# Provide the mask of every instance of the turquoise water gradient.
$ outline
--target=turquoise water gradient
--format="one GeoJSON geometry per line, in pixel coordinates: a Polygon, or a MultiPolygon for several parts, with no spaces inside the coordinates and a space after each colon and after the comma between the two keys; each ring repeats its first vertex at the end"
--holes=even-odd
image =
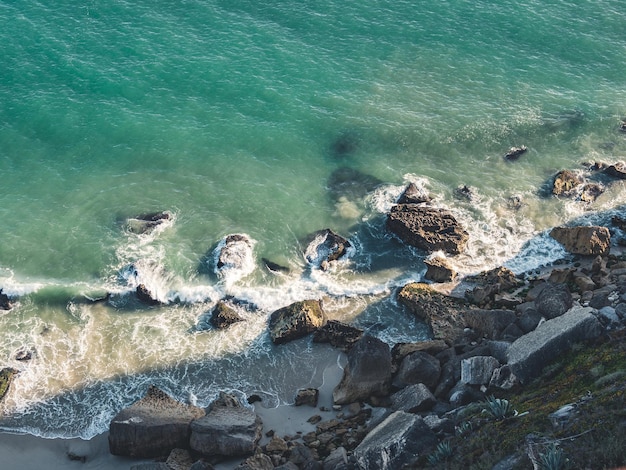
{"type": "MultiPolygon", "coordinates": [[[[22,297],[14,315],[0,317],[0,360],[10,364],[15,350],[27,344],[43,348],[35,364],[22,374],[5,411],[9,415],[38,399],[45,404],[4,427],[57,435],[61,416],[70,416],[66,434],[91,436],[120,403],[115,402],[81,428],[84,412],[72,400],[91,402],[90,387],[100,387],[99,398],[130,384],[109,385],[112,377],[134,377],[155,370],[173,370],[185,360],[203,361],[208,348],[218,356],[232,338],[188,339],[188,329],[224,292],[201,267],[209,252],[228,233],[246,233],[255,240],[255,259],[266,257],[303,271],[292,279],[278,279],[260,271],[235,286],[236,294],[261,302],[262,314],[241,346],[267,353],[263,315],[298,296],[333,296],[338,316],[347,314],[341,295],[355,291],[379,294],[404,277],[419,278],[420,256],[388,240],[381,225],[382,209],[409,179],[424,182],[440,204],[455,210],[474,235],[470,270],[505,262],[519,253],[520,246],[552,224],[564,223],[588,209],[607,209],[624,203],[624,188],[618,183],[591,207],[539,197],[539,189],[558,169],[577,168],[584,161],[626,159],[626,136],[616,129],[626,113],[626,10],[618,0],[582,1],[293,1],[42,1],[0,0],[0,287],[22,297]],[[171,305],[155,312],[121,312],[110,306],[76,306],[71,296],[125,287],[119,271],[139,259],[150,261],[162,289],[205,302],[200,305],[171,305]],[[302,241],[307,234],[327,226],[352,239],[356,247],[354,263],[325,276],[304,267],[302,241]],[[332,193],[330,183],[332,173],[347,166],[389,184],[368,196],[332,193]],[[164,209],[174,213],[173,224],[150,241],[131,236],[122,229],[127,217],[164,209]],[[454,199],[453,192],[458,185],[474,186],[481,199],[477,205],[454,199]],[[131,338],[128,352],[145,347],[144,359],[131,363],[112,346],[131,338]],[[511,146],[524,144],[530,149],[517,163],[501,158],[511,146]],[[59,374],[62,362],[92,364],[76,376],[59,374]],[[505,201],[516,194],[526,202],[521,212],[511,213],[505,201]],[[156,338],[172,346],[161,357],[148,348],[156,338]],[[63,392],[70,396],[45,407],[46,400],[63,392]],[[347,153],[336,152],[337,139],[350,143],[347,153]],[[42,339],[41,331],[51,331],[57,348],[42,339]]],[[[386,322],[384,302],[360,319],[371,327],[386,322]]],[[[234,381],[246,390],[246,367],[237,366],[234,381]]],[[[228,383],[207,388],[206,397],[228,383]]],[[[290,395],[277,384],[271,393],[290,395]]],[[[379,330],[393,340],[408,338],[379,330]]]]}

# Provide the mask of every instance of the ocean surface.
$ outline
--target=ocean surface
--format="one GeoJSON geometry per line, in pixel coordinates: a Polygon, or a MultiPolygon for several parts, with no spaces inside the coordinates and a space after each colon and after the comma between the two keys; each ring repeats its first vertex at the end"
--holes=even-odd
{"type": "Polygon", "coordinates": [[[519,273],[563,256],[545,230],[591,212],[613,210],[626,202],[625,184],[614,181],[593,204],[545,196],[546,183],[561,169],[582,169],[581,162],[626,160],[626,134],[619,132],[620,120],[626,116],[626,6],[619,0],[432,1],[416,0],[271,1],[221,0],[157,1],[43,1],[0,0],[0,286],[16,306],[0,315],[0,365],[21,371],[0,407],[0,429],[49,437],[91,437],[106,430],[110,419],[155,384],[179,399],[205,406],[222,390],[261,395],[268,406],[291,402],[298,387],[321,385],[321,364],[338,356],[331,348],[302,340],[277,348],[270,344],[266,324],[271,311],[304,298],[322,298],[329,317],[353,323],[392,344],[427,338],[426,328],[392,302],[394,288],[423,276],[425,254],[405,246],[386,233],[383,216],[410,181],[426,189],[436,205],[450,209],[471,233],[467,252],[449,260],[464,275],[504,264],[519,273]],[[327,227],[351,240],[350,256],[324,271],[306,261],[307,235],[327,227]],[[246,234],[255,244],[242,269],[215,274],[215,249],[228,234],[246,234]],[[225,295],[243,301],[245,320],[222,332],[206,327],[207,312],[225,295]],[[133,231],[128,219],[165,210],[171,217],[148,234],[133,231]],[[134,290],[142,282],[163,305],[146,307],[135,299],[134,290]],[[510,147],[524,145],[529,149],[514,163],[503,158],[510,147]],[[290,269],[287,274],[270,273],[264,266],[263,257],[290,269]],[[474,200],[455,197],[457,187],[470,186],[474,200]],[[17,353],[31,352],[30,361],[17,361],[17,353]]]}

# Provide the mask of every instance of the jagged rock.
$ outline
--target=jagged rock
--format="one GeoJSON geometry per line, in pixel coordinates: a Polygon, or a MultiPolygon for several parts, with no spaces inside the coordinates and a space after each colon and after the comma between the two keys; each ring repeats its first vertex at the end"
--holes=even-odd
{"type": "Polygon", "coordinates": [[[396,411],[400,410],[410,413],[416,413],[431,410],[437,401],[426,385],[419,382],[418,384],[410,385],[397,392],[391,396],[392,409],[396,411]]]}
{"type": "Polygon", "coordinates": [[[199,461],[194,462],[188,470],[214,470],[214,466],[209,463],[202,460],[197,460],[199,461]]]}
{"type": "Polygon", "coordinates": [[[363,335],[363,330],[346,324],[336,320],[330,320],[314,332],[313,337],[313,342],[324,343],[329,343],[334,347],[338,348],[344,351],[348,351],[363,335]]]}
{"type": "Polygon", "coordinates": [[[485,385],[489,383],[494,372],[500,365],[499,361],[493,357],[489,356],[475,356],[461,361],[461,381],[466,384],[473,385],[485,385]]]}
{"type": "Polygon", "coordinates": [[[224,301],[220,300],[213,309],[210,321],[215,328],[222,329],[226,328],[231,325],[238,322],[243,321],[243,318],[237,313],[235,309],[230,306],[224,301]]]}
{"type": "Polygon", "coordinates": [[[213,403],[207,415],[191,422],[191,434],[189,442],[191,449],[205,456],[224,456],[231,457],[248,455],[253,453],[261,437],[262,429],[261,419],[252,411],[242,406],[237,402],[236,406],[232,406],[233,397],[223,396],[221,400],[213,403]]]}
{"type": "Polygon", "coordinates": [[[126,220],[126,229],[130,232],[136,234],[145,234],[152,231],[167,220],[171,219],[172,214],[166,211],[158,212],[143,214],[126,220]]]}
{"type": "Polygon", "coordinates": [[[399,204],[420,204],[430,202],[431,198],[426,192],[419,188],[413,183],[409,183],[399,198],[397,202],[399,204]]]}
{"type": "Polygon", "coordinates": [[[568,350],[573,343],[595,338],[601,334],[602,328],[594,314],[592,308],[574,307],[563,315],[542,323],[533,331],[516,340],[511,346],[508,353],[508,363],[512,371],[518,378],[522,384],[539,374],[544,366],[568,350]]]}
{"type": "Polygon", "coordinates": [[[3,310],[9,310],[13,308],[13,304],[11,300],[8,296],[8,295],[3,292],[3,289],[0,289],[0,309],[3,310]]]}
{"type": "Polygon", "coordinates": [[[393,385],[398,388],[407,387],[405,386],[420,383],[424,384],[428,388],[432,389],[437,385],[441,372],[441,368],[440,361],[436,358],[424,352],[416,351],[406,356],[401,363],[398,372],[393,380],[393,385]]]}
{"type": "Polygon", "coordinates": [[[465,326],[470,328],[476,332],[480,337],[485,337],[491,339],[501,339],[503,330],[516,320],[516,316],[513,311],[496,309],[490,310],[475,309],[473,310],[468,310],[464,313],[463,318],[465,326]]]}
{"type": "Polygon", "coordinates": [[[454,192],[454,196],[458,199],[462,200],[473,201],[476,197],[476,188],[465,185],[460,185],[462,186],[457,187],[454,192]]]}
{"type": "Polygon", "coordinates": [[[393,346],[391,351],[392,359],[392,373],[395,373],[399,367],[403,359],[410,354],[417,351],[421,351],[433,355],[437,354],[448,348],[448,346],[443,340],[427,340],[413,343],[397,343],[393,346]]]}
{"type": "Polygon", "coordinates": [[[21,349],[15,353],[15,360],[22,362],[25,361],[30,361],[36,354],[36,350],[34,349],[21,349]]]}
{"type": "Polygon", "coordinates": [[[318,399],[319,397],[319,393],[318,389],[312,388],[308,388],[306,389],[302,389],[298,390],[295,399],[295,406],[308,405],[313,407],[317,406],[318,399]]]}
{"type": "Polygon", "coordinates": [[[334,470],[338,469],[342,465],[346,465],[348,462],[348,456],[345,447],[338,447],[330,453],[323,463],[323,470],[334,470]]]}
{"type": "Polygon", "coordinates": [[[18,371],[12,368],[4,368],[0,370],[0,402],[7,393],[13,380],[18,373],[18,371]]]}
{"type": "Polygon", "coordinates": [[[431,327],[434,339],[444,340],[447,344],[452,344],[456,338],[462,335],[464,326],[461,317],[462,311],[466,308],[466,304],[463,300],[447,296],[438,292],[427,284],[421,283],[410,283],[401,288],[397,294],[397,298],[400,304],[405,306],[420,319],[425,322],[431,327]]]}
{"type": "Polygon", "coordinates": [[[614,164],[610,165],[605,169],[605,173],[612,177],[619,179],[626,179],[626,164],[623,162],[617,162],[614,164]]]}
{"type": "Polygon", "coordinates": [[[153,294],[145,284],[139,284],[136,288],[136,295],[139,300],[144,303],[148,305],[160,305],[161,303],[153,294]]]}
{"type": "Polygon", "coordinates": [[[254,265],[253,258],[254,241],[244,234],[230,234],[220,241],[215,250],[215,255],[216,259],[215,270],[219,276],[223,276],[228,272],[241,272],[242,275],[248,274],[250,267],[254,265]]]}
{"type": "Polygon", "coordinates": [[[347,404],[361,400],[366,400],[372,396],[383,396],[387,394],[391,380],[391,353],[388,345],[375,337],[364,335],[347,354],[348,363],[344,369],[343,377],[341,381],[333,391],[333,400],[335,404],[347,404]]]}
{"type": "Polygon", "coordinates": [[[200,408],[178,402],[156,387],[151,386],[144,397],[129,407],[122,410],[114,417],[109,426],[109,448],[111,453],[115,455],[143,458],[165,457],[174,449],[188,447],[190,433],[189,426],[192,420],[199,418],[206,413],[200,408]]]}
{"type": "Polygon", "coordinates": [[[517,160],[519,157],[527,151],[527,147],[524,145],[517,147],[511,147],[504,157],[506,160],[513,161],[517,160]]]}
{"type": "Polygon", "coordinates": [[[401,411],[396,411],[370,432],[357,447],[354,452],[358,468],[364,470],[374,469],[381,470],[393,470],[401,468],[405,465],[414,464],[417,459],[438,443],[435,435],[419,416],[401,411]]]}
{"type": "Polygon", "coordinates": [[[469,238],[468,234],[457,221],[452,214],[445,210],[414,204],[400,204],[393,206],[387,217],[387,228],[406,243],[428,252],[441,250],[454,255],[462,252],[469,238]]]}
{"type": "Polygon", "coordinates": [[[335,261],[346,255],[347,249],[352,246],[348,240],[329,229],[325,229],[314,233],[309,237],[311,240],[306,249],[305,254],[306,261],[312,265],[320,268],[325,271],[331,262],[335,261]]]}
{"type": "Polygon", "coordinates": [[[290,268],[281,265],[271,261],[270,260],[266,258],[262,258],[262,261],[268,270],[275,273],[288,273],[290,272],[290,268]]]}
{"type": "Polygon", "coordinates": [[[610,247],[610,232],[606,227],[596,226],[579,226],[575,227],[556,227],[551,230],[550,236],[563,245],[566,250],[572,254],[589,255],[604,255],[608,254],[610,247]]]}
{"type": "Polygon", "coordinates": [[[595,201],[600,195],[604,193],[605,189],[603,185],[596,183],[585,183],[582,187],[578,196],[579,201],[590,203],[595,201]]]}
{"type": "Polygon", "coordinates": [[[257,453],[257,454],[248,458],[234,469],[237,470],[274,470],[274,466],[272,461],[270,457],[266,455],[261,453],[257,453]]]}
{"type": "Polygon", "coordinates": [[[589,306],[598,309],[611,305],[613,300],[617,297],[617,286],[613,284],[610,284],[601,288],[594,290],[591,298],[589,301],[589,306]]]}
{"type": "Polygon", "coordinates": [[[483,307],[494,301],[499,294],[509,291],[519,286],[521,283],[520,279],[509,269],[504,267],[498,267],[491,270],[480,273],[474,276],[470,276],[465,280],[470,283],[478,283],[479,285],[470,290],[466,291],[465,296],[468,301],[478,306],[483,307]]]}
{"type": "Polygon", "coordinates": [[[566,286],[562,284],[555,284],[548,282],[543,290],[539,294],[535,300],[535,306],[540,315],[541,315],[547,319],[551,319],[563,314],[571,308],[573,304],[573,299],[571,294],[566,286]]]}
{"type": "Polygon", "coordinates": [[[276,310],[271,314],[269,322],[270,337],[274,344],[282,344],[303,337],[321,327],[326,320],[320,301],[316,300],[307,300],[294,303],[286,307],[276,310]]]}
{"type": "Polygon", "coordinates": [[[445,258],[437,257],[424,259],[424,263],[427,267],[427,271],[423,277],[434,282],[450,282],[455,278],[457,274],[455,270],[445,258]]]}
{"type": "Polygon", "coordinates": [[[570,170],[562,170],[555,176],[552,187],[552,194],[559,196],[566,196],[570,194],[577,187],[581,185],[585,181],[581,175],[570,170]]]}
{"type": "Polygon", "coordinates": [[[489,388],[498,388],[504,390],[509,390],[519,385],[519,381],[515,375],[511,372],[510,366],[506,364],[494,370],[492,377],[489,382],[489,388]]]}
{"type": "Polygon", "coordinates": [[[271,440],[266,446],[265,450],[269,453],[283,453],[288,450],[288,446],[287,442],[283,439],[277,436],[272,436],[271,440]]]}
{"type": "Polygon", "coordinates": [[[170,470],[187,470],[193,465],[194,461],[190,453],[187,449],[173,449],[170,453],[166,461],[166,463],[170,470]]]}

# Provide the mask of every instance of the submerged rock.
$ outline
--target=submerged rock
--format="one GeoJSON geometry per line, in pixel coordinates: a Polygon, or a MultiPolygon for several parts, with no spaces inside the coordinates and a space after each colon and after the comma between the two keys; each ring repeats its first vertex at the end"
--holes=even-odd
{"type": "Polygon", "coordinates": [[[563,245],[566,250],[572,254],[587,255],[603,255],[608,254],[610,247],[610,233],[608,228],[599,226],[578,226],[574,227],[556,227],[551,230],[550,236],[563,245]]]}
{"type": "Polygon", "coordinates": [[[399,204],[394,206],[388,214],[387,223],[387,228],[406,243],[428,252],[441,250],[454,255],[462,252],[469,238],[468,234],[457,221],[452,214],[445,210],[414,204],[399,204]]]}
{"type": "Polygon", "coordinates": [[[190,405],[186,405],[172,398],[158,388],[151,386],[148,390],[145,397],[117,414],[109,424],[109,448],[111,453],[115,455],[145,458],[166,457],[174,448],[185,448],[189,447],[190,430],[189,426],[192,420],[199,418],[205,414],[203,409],[190,405]]]}
{"type": "Polygon", "coordinates": [[[290,272],[290,268],[273,262],[266,258],[262,258],[262,261],[266,267],[270,272],[277,273],[285,273],[285,274],[290,272]]]}
{"type": "Polygon", "coordinates": [[[331,152],[334,157],[339,158],[343,158],[351,155],[358,150],[360,140],[358,136],[355,132],[343,132],[332,142],[331,147],[331,152]]]}
{"type": "Polygon", "coordinates": [[[517,160],[518,158],[528,150],[526,146],[522,145],[523,146],[515,147],[511,147],[504,157],[506,160],[513,161],[517,160]]]}
{"type": "Polygon", "coordinates": [[[271,314],[269,322],[270,338],[274,344],[282,344],[303,337],[319,328],[325,323],[326,318],[319,300],[307,300],[305,301],[297,302],[277,310],[271,314]]]}
{"type": "Polygon", "coordinates": [[[343,167],[334,171],[330,176],[328,180],[328,188],[330,193],[335,200],[339,200],[342,196],[351,201],[361,199],[379,186],[383,184],[383,181],[373,176],[364,173],[355,169],[347,167],[343,167]]]}
{"type": "Polygon", "coordinates": [[[330,229],[325,229],[314,233],[310,237],[312,240],[307,247],[305,253],[305,260],[312,265],[320,268],[326,270],[331,262],[339,259],[346,255],[347,249],[351,247],[350,242],[330,229]]]}
{"type": "Polygon", "coordinates": [[[144,234],[149,233],[166,221],[171,219],[172,215],[170,212],[163,211],[144,214],[126,220],[126,229],[130,232],[136,234],[144,234]]]}

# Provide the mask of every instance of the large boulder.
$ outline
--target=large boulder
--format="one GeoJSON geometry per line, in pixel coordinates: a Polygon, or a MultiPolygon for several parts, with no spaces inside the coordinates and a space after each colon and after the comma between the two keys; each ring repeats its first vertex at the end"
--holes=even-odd
{"type": "Polygon", "coordinates": [[[7,393],[13,380],[18,373],[18,371],[12,368],[3,368],[0,372],[0,402],[7,393]]]}
{"type": "Polygon", "coordinates": [[[442,294],[425,283],[410,283],[401,288],[397,294],[398,301],[407,308],[418,318],[426,323],[431,327],[434,339],[440,339],[451,345],[463,332],[464,325],[462,319],[463,311],[467,308],[467,304],[462,300],[442,294]]]}
{"type": "Polygon", "coordinates": [[[274,344],[282,344],[303,337],[319,328],[325,323],[326,318],[319,300],[307,300],[294,303],[290,305],[277,310],[271,314],[269,322],[270,337],[274,344]]]}
{"type": "Polygon", "coordinates": [[[408,385],[421,383],[430,389],[434,389],[438,382],[441,372],[441,368],[440,361],[431,355],[421,351],[416,351],[406,356],[401,363],[397,374],[393,380],[393,385],[398,388],[406,387],[408,385]]]}
{"type": "Polygon", "coordinates": [[[488,385],[495,370],[500,367],[499,361],[493,357],[489,356],[474,356],[461,361],[461,383],[472,385],[488,385]]]}
{"type": "Polygon", "coordinates": [[[13,304],[11,300],[7,294],[3,292],[3,288],[0,288],[0,309],[3,310],[10,310],[13,306],[13,304]]]}
{"type": "Polygon", "coordinates": [[[231,325],[238,322],[243,321],[243,319],[237,312],[234,308],[224,301],[220,300],[215,306],[212,312],[211,316],[210,321],[213,326],[218,329],[222,329],[226,328],[231,325]]]}
{"type": "Polygon", "coordinates": [[[573,343],[595,338],[601,334],[602,328],[594,313],[592,308],[584,307],[574,307],[563,315],[542,323],[534,330],[513,342],[508,351],[508,363],[512,372],[523,384],[540,373],[544,366],[567,351],[573,343]]]}
{"type": "Polygon", "coordinates": [[[333,397],[334,403],[341,405],[368,399],[373,396],[383,396],[388,393],[391,380],[391,354],[389,346],[382,341],[369,335],[364,335],[353,347],[348,353],[348,362],[345,368],[342,380],[333,391],[333,397]]]}
{"type": "Polygon", "coordinates": [[[437,401],[436,399],[427,386],[421,383],[418,383],[404,388],[391,396],[392,406],[393,410],[399,410],[411,413],[416,413],[431,410],[437,401]]]}
{"type": "Polygon", "coordinates": [[[191,428],[190,445],[191,449],[205,456],[216,456],[233,457],[253,454],[262,433],[262,421],[253,411],[240,405],[236,398],[224,395],[220,399],[213,403],[208,414],[191,422],[191,428]]]}
{"type": "Polygon", "coordinates": [[[399,204],[422,204],[431,201],[431,198],[426,191],[418,187],[415,183],[411,182],[405,189],[399,198],[397,202],[399,204]]]}
{"type": "Polygon", "coordinates": [[[244,234],[232,234],[223,238],[218,244],[214,251],[215,272],[219,278],[229,283],[233,283],[252,273],[255,267],[255,261],[253,251],[255,243],[251,238],[244,234]]]}
{"type": "Polygon", "coordinates": [[[399,204],[393,206],[387,217],[387,225],[388,229],[406,243],[428,252],[433,252],[439,250],[455,255],[462,252],[469,238],[468,234],[451,213],[443,209],[416,204],[399,204]]]}
{"type": "Polygon", "coordinates": [[[552,194],[559,196],[570,196],[574,189],[583,184],[584,180],[583,176],[579,173],[568,170],[562,170],[555,175],[552,187],[552,194]]]}
{"type": "Polygon", "coordinates": [[[325,229],[314,233],[309,237],[310,241],[305,252],[305,258],[308,263],[315,267],[325,270],[329,268],[331,262],[335,261],[346,255],[347,251],[351,246],[350,242],[346,239],[329,229],[325,229]]]}
{"type": "Polygon", "coordinates": [[[135,217],[128,218],[126,221],[126,228],[128,232],[140,235],[150,233],[156,228],[172,218],[172,214],[166,210],[161,212],[157,212],[142,214],[135,217]]]}
{"type": "Polygon", "coordinates": [[[435,282],[450,282],[456,277],[457,273],[448,261],[442,257],[431,257],[424,260],[427,270],[424,276],[425,279],[435,282]]]}
{"type": "Polygon", "coordinates": [[[346,324],[336,320],[329,320],[328,322],[314,332],[313,337],[313,342],[324,343],[329,343],[334,347],[338,348],[346,352],[363,336],[363,330],[346,324]]]}
{"type": "Polygon", "coordinates": [[[516,316],[514,312],[509,310],[494,309],[490,310],[476,309],[465,311],[463,318],[464,326],[472,329],[477,335],[491,339],[501,339],[503,331],[511,324],[516,321],[516,316]]]}
{"type": "Polygon", "coordinates": [[[434,433],[419,416],[401,411],[396,411],[388,417],[371,431],[356,448],[354,452],[358,468],[364,470],[394,470],[415,464],[419,457],[429,452],[437,443],[437,439],[434,433]]]}
{"type": "Polygon", "coordinates": [[[205,413],[203,409],[176,401],[158,388],[151,386],[143,398],[129,407],[120,411],[112,420],[109,427],[109,449],[112,454],[140,458],[147,458],[166,457],[174,448],[185,448],[189,447],[190,425],[192,420],[202,417],[205,413]]]}
{"type": "Polygon", "coordinates": [[[608,254],[610,247],[610,233],[608,228],[599,226],[578,226],[574,227],[556,227],[551,230],[550,236],[563,245],[566,250],[572,254],[587,255],[604,255],[608,254]]]}
{"type": "Polygon", "coordinates": [[[573,305],[573,298],[567,287],[563,284],[556,284],[548,282],[538,295],[534,302],[537,310],[539,314],[548,319],[551,319],[561,315],[568,311],[573,305]]]}

